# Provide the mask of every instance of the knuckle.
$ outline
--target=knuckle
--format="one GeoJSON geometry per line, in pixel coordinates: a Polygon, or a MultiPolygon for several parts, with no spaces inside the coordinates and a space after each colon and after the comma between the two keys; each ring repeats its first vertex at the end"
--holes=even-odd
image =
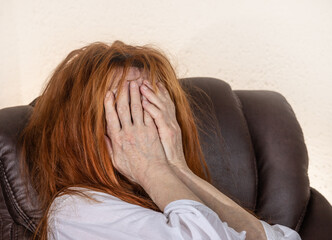
{"type": "Polygon", "coordinates": [[[161,111],[157,111],[155,115],[156,118],[162,118],[163,117],[163,113],[161,111]]]}
{"type": "Polygon", "coordinates": [[[145,123],[149,123],[149,124],[153,122],[154,121],[150,118],[146,118],[148,119],[145,119],[145,123]]]}
{"type": "Polygon", "coordinates": [[[123,113],[129,110],[129,107],[125,105],[119,105],[117,108],[118,113],[123,113]]]}
{"type": "Polygon", "coordinates": [[[109,126],[107,126],[106,129],[107,136],[111,139],[113,136],[112,132],[109,126]]]}
{"type": "Polygon", "coordinates": [[[107,113],[106,115],[105,113],[105,117],[107,122],[108,123],[112,122],[112,119],[113,117],[111,113],[107,113]]]}
{"type": "Polygon", "coordinates": [[[165,112],[167,112],[167,106],[163,105],[159,107],[160,111],[160,114],[164,115],[165,112]]]}
{"type": "Polygon", "coordinates": [[[164,97],[160,98],[163,103],[167,103],[169,101],[165,98],[164,97]]]}
{"type": "Polygon", "coordinates": [[[131,110],[134,112],[139,112],[141,110],[141,106],[138,104],[132,104],[131,106],[131,110]]]}
{"type": "Polygon", "coordinates": [[[153,121],[152,117],[146,114],[145,118],[144,119],[145,122],[149,122],[149,123],[153,121]]]}

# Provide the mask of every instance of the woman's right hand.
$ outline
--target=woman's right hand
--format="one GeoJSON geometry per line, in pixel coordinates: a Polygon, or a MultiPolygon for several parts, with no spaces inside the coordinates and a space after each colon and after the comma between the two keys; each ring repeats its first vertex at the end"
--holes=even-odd
{"type": "Polygon", "coordinates": [[[169,167],[167,161],[159,136],[157,128],[152,118],[147,111],[143,110],[138,86],[135,81],[130,81],[130,95],[128,88],[129,83],[126,80],[115,108],[114,95],[110,90],[107,94],[104,101],[105,114],[107,125],[107,135],[105,139],[108,151],[112,160],[113,166],[121,173],[129,179],[141,185],[142,185],[148,176],[148,172],[152,172],[169,167]],[[129,106],[129,94],[130,96],[130,109],[129,106]],[[132,116],[133,122],[131,121],[132,116]]]}

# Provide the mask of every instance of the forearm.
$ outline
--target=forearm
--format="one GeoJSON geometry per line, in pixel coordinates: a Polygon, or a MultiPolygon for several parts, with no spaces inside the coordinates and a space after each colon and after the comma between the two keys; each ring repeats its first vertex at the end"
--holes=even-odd
{"type": "Polygon", "coordinates": [[[263,226],[258,219],[249,213],[213,186],[204,180],[197,176],[189,169],[180,169],[174,167],[173,169],[175,174],[179,177],[186,186],[210,208],[217,213],[221,220],[227,222],[229,226],[233,228],[239,232],[245,230],[247,233],[247,239],[266,239],[266,237],[263,226]]]}
{"type": "Polygon", "coordinates": [[[203,203],[175,174],[170,167],[161,167],[157,169],[155,168],[147,171],[141,179],[140,184],[144,189],[150,197],[156,204],[160,210],[164,211],[164,208],[171,202],[176,200],[185,199],[194,200],[203,203]]]}

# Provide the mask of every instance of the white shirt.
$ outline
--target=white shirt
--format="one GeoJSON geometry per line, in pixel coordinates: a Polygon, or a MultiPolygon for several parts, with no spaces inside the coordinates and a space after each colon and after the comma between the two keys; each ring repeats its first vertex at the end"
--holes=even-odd
{"type": "MultiPolygon", "coordinates": [[[[245,239],[246,235],[245,231],[238,233],[225,222],[221,221],[216,213],[202,203],[193,200],[183,199],[171,202],[167,205],[162,213],[133,204],[128,203],[112,195],[83,188],[74,187],[85,192],[102,203],[97,203],[78,195],[65,195],[55,198],[50,208],[48,216],[48,239],[53,240],[69,240],[73,239],[86,240],[104,240],[108,239],[121,240],[185,240],[193,239],[198,240],[240,240],[245,239]]],[[[296,231],[281,225],[275,225],[271,226],[265,222],[261,220],[268,240],[301,240],[296,231]]]]}

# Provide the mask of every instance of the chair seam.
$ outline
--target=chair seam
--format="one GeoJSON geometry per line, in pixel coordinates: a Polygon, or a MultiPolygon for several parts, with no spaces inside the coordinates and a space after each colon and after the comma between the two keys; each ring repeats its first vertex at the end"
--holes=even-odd
{"type": "Polygon", "coordinates": [[[254,208],[254,212],[256,212],[257,205],[258,199],[258,185],[259,180],[258,175],[257,161],[255,148],[253,142],[253,140],[250,129],[245,112],[244,110],[243,112],[243,105],[240,98],[238,97],[237,93],[232,90],[233,94],[236,99],[238,103],[242,114],[244,119],[244,122],[246,126],[248,134],[247,136],[250,141],[251,145],[250,149],[250,153],[254,158],[253,163],[254,167],[255,181],[255,197],[254,208]]]}
{"type": "MultiPolygon", "coordinates": [[[[11,203],[14,207],[17,212],[23,219],[28,225],[31,229],[28,230],[33,231],[34,226],[35,228],[34,224],[20,207],[13,194],[13,192],[10,186],[6,173],[4,169],[3,160],[2,162],[3,157],[1,158],[0,159],[0,173],[2,173],[4,179],[6,184],[5,185],[5,191],[7,192],[9,199],[11,203]]],[[[13,152],[13,150],[8,150],[2,155],[8,154],[9,152],[13,152]]]]}
{"type": "Polygon", "coordinates": [[[16,240],[17,238],[16,232],[15,229],[15,225],[14,221],[11,225],[10,232],[10,237],[12,240],[16,240]]]}
{"type": "Polygon", "coordinates": [[[298,233],[300,231],[304,218],[306,214],[309,203],[312,195],[311,190],[311,188],[309,191],[310,193],[305,205],[306,206],[304,206],[299,219],[296,225],[295,229],[298,233]]]}

